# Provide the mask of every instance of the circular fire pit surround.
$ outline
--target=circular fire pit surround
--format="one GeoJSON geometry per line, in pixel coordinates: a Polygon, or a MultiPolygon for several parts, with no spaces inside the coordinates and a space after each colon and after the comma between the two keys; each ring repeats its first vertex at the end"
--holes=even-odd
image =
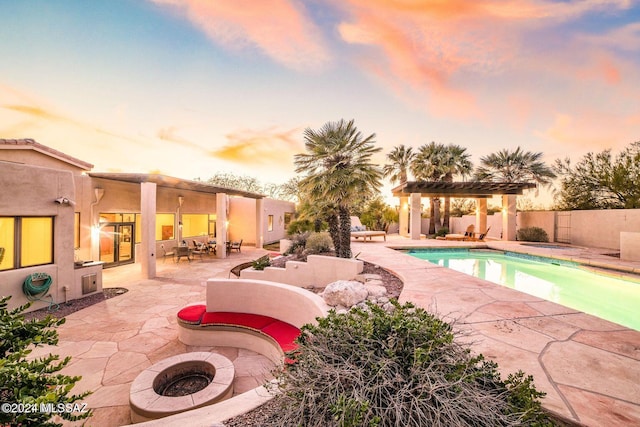
{"type": "Polygon", "coordinates": [[[131,385],[130,394],[130,401],[132,421],[137,422],[159,418],[219,402],[232,396],[235,371],[233,364],[229,359],[219,354],[207,352],[191,352],[167,358],[155,364],[139,374],[131,385]],[[195,391],[184,389],[193,385],[195,391]]]}

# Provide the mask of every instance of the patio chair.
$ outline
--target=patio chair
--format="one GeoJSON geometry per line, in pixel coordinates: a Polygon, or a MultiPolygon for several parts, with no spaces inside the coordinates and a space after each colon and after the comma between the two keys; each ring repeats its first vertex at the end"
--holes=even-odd
{"type": "Polygon", "coordinates": [[[161,249],[163,253],[163,262],[165,261],[167,257],[172,257],[172,259],[175,255],[175,252],[173,251],[167,251],[164,245],[165,244],[161,244],[161,249]]]}
{"type": "Polygon", "coordinates": [[[202,254],[207,254],[208,252],[208,248],[204,246],[204,243],[197,242],[194,238],[193,242],[195,248],[190,252],[193,254],[199,255],[202,260],[202,254]]]}
{"type": "Polygon", "coordinates": [[[240,253],[243,240],[242,238],[239,242],[231,242],[230,247],[230,251],[236,250],[240,253]]]}
{"type": "Polygon", "coordinates": [[[444,238],[446,240],[453,240],[458,241],[473,240],[475,226],[472,224],[467,227],[467,228],[464,234],[446,234],[444,238]]]}
{"type": "Polygon", "coordinates": [[[380,236],[386,241],[386,234],[387,234],[385,230],[368,230],[366,226],[362,225],[360,219],[356,216],[350,216],[351,224],[351,237],[357,239],[361,237],[366,242],[368,237],[371,242],[373,237],[380,236]]]}

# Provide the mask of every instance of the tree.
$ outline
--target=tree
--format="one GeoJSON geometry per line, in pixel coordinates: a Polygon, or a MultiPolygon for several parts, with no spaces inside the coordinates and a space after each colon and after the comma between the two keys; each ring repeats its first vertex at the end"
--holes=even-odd
{"type": "MultiPolygon", "coordinates": [[[[416,178],[429,181],[439,181],[452,182],[455,175],[467,176],[471,171],[473,166],[469,159],[470,155],[466,153],[466,149],[458,145],[451,144],[447,145],[439,144],[432,142],[430,144],[421,146],[412,163],[411,168],[413,173],[416,178]]],[[[439,198],[431,198],[429,235],[436,232],[436,224],[440,227],[439,213],[439,198]]],[[[450,206],[450,198],[446,196],[445,201],[444,217],[445,219],[443,226],[449,228],[450,206]]]]}
{"type": "Polygon", "coordinates": [[[57,345],[58,335],[55,328],[65,323],[65,319],[55,319],[49,316],[41,320],[25,321],[23,313],[31,304],[26,304],[11,311],[7,310],[9,297],[0,298],[0,402],[19,405],[30,410],[26,410],[6,411],[0,412],[0,425],[15,426],[63,426],[50,420],[56,413],[65,420],[74,421],[87,418],[92,414],[89,410],[84,411],[83,404],[77,403],[91,392],[74,395],[68,395],[73,387],[82,377],[76,376],[68,376],[57,373],[67,365],[72,358],[68,357],[58,362],[60,356],[51,354],[44,357],[28,360],[27,357],[34,347],[45,345],[57,345]]]}
{"type": "Polygon", "coordinates": [[[398,182],[401,184],[407,183],[408,171],[414,158],[414,154],[411,147],[405,147],[404,145],[400,145],[393,148],[391,152],[387,154],[387,159],[390,163],[385,164],[383,168],[383,176],[389,178],[392,183],[398,182]]]}
{"type": "Polygon", "coordinates": [[[640,188],[638,184],[640,180],[640,140],[631,144],[621,152],[613,159],[610,149],[595,154],[590,152],[583,157],[576,165],[572,166],[569,159],[557,160],[554,168],[560,177],[559,189],[556,193],[556,204],[558,209],[600,209],[623,208],[629,209],[640,208],[640,188]]]}
{"type": "Polygon", "coordinates": [[[381,196],[371,199],[365,206],[360,216],[359,214],[362,224],[373,230],[382,230],[387,231],[390,223],[398,221],[398,213],[392,208],[386,204],[381,196]]]}
{"type": "Polygon", "coordinates": [[[480,158],[481,166],[476,169],[475,176],[476,180],[481,181],[508,182],[527,182],[534,181],[541,185],[549,185],[556,176],[552,169],[540,160],[542,153],[525,152],[518,146],[515,151],[504,149],[496,153],[480,158]]]}
{"type": "Polygon", "coordinates": [[[317,131],[309,128],[305,129],[304,134],[306,153],[295,155],[296,173],[306,173],[300,183],[304,192],[311,196],[311,201],[325,203],[336,208],[329,210],[328,220],[330,232],[333,224],[337,224],[338,231],[336,236],[332,235],[337,257],[351,258],[350,240],[350,209],[358,196],[374,194],[381,185],[380,181],[382,174],[379,168],[371,162],[371,157],[382,149],[374,146],[375,133],[365,138],[357,129],[352,119],[348,122],[341,120],[337,122],[328,122],[317,131]]]}

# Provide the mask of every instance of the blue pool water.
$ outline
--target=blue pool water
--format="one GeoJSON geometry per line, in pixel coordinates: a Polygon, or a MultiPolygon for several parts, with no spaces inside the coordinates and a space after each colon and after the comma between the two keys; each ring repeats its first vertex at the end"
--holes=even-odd
{"type": "Polygon", "coordinates": [[[452,250],[412,250],[408,252],[411,256],[476,277],[521,291],[531,295],[569,307],[640,331],[640,282],[620,279],[587,271],[576,263],[548,258],[493,251],[479,251],[464,249],[452,250]]]}

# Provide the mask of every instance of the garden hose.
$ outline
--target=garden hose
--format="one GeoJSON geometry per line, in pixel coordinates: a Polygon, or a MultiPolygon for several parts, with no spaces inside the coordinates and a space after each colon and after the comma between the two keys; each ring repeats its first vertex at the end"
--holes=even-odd
{"type": "Polygon", "coordinates": [[[48,311],[54,311],[59,309],[59,304],[55,303],[52,296],[49,295],[50,300],[41,299],[49,290],[52,283],[52,277],[46,273],[33,273],[27,277],[23,283],[23,291],[29,301],[41,301],[49,303],[48,311]]]}

